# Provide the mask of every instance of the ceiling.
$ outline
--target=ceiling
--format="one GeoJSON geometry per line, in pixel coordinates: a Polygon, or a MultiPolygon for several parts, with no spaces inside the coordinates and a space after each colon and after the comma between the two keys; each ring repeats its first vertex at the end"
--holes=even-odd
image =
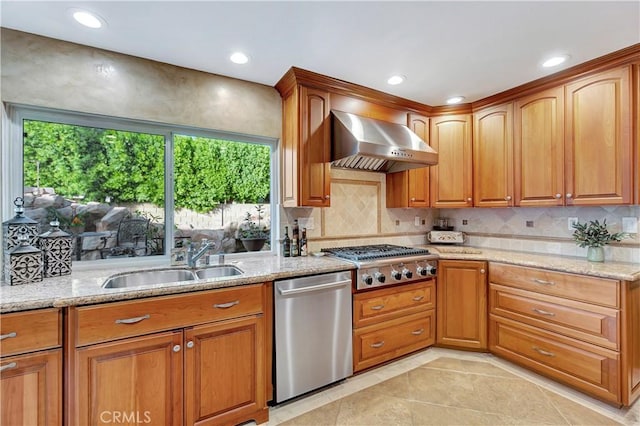
{"type": "Polygon", "coordinates": [[[0,24],[4,27],[110,50],[185,67],[273,86],[292,65],[430,105],[443,105],[449,96],[461,95],[471,102],[617,50],[640,42],[640,2],[591,1],[587,2],[524,1],[502,2],[358,1],[354,2],[300,1],[277,2],[161,1],[0,1],[0,24]],[[98,30],[83,27],[71,19],[70,8],[83,8],[98,14],[108,25],[98,30]],[[540,64],[546,57],[560,53],[570,54],[570,60],[555,69],[543,69],[540,64]],[[227,59],[235,50],[242,50],[251,58],[246,65],[233,64],[227,59]],[[393,74],[406,75],[406,82],[391,87],[385,81],[393,74]]]}

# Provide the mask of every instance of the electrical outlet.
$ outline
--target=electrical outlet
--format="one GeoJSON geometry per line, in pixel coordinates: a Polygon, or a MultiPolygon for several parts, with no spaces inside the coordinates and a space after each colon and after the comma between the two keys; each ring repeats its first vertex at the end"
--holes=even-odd
{"type": "Polygon", "coordinates": [[[463,219],[462,221],[462,225],[468,225],[468,221],[467,219],[463,219]]]}
{"type": "Polygon", "coordinates": [[[574,225],[578,223],[578,218],[576,217],[569,217],[568,220],[568,230],[574,231],[575,230],[574,225]]]}
{"type": "Polygon", "coordinates": [[[623,217],[622,220],[622,232],[632,234],[637,234],[638,232],[638,221],[639,219],[635,217],[623,217]]]}
{"type": "Polygon", "coordinates": [[[313,216],[311,216],[306,219],[305,227],[308,229],[306,230],[313,230],[314,228],[314,220],[313,216]]]}
{"type": "Polygon", "coordinates": [[[421,223],[421,218],[419,216],[415,216],[414,221],[414,225],[417,227],[419,227],[421,223]]]}
{"type": "Polygon", "coordinates": [[[400,225],[400,220],[395,220],[395,225],[398,226],[400,225]]]}
{"type": "Polygon", "coordinates": [[[425,225],[426,224],[426,220],[424,219],[422,219],[421,222],[422,225],[425,225]]]}
{"type": "Polygon", "coordinates": [[[526,227],[533,228],[534,226],[534,221],[526,221],[526,227]]]}

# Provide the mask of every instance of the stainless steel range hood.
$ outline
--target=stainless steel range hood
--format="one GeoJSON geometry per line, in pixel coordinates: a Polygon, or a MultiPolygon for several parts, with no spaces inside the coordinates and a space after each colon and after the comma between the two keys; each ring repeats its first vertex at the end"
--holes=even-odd
{"type": "Polygon", "coordinates": [[[438,154],[417,135],[406,126],[360,116],[355,114],[332,110],[331,114],[332,128],[332,167],[391,173],[410,169],[436,165],[438,161],[438,154]]]}

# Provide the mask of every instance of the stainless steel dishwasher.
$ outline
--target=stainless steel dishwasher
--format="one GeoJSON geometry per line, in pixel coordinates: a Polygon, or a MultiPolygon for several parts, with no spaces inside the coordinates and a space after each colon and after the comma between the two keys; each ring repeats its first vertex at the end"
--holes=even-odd
{"type": "Polygon", "coordinates": [[[351,291],[352,285],[351,272],[347,271],[276,281],[274,286],[275,314],[275,402],[281,402],[348,377],[353,374],[352,357],[352,308],[351,291]]]}

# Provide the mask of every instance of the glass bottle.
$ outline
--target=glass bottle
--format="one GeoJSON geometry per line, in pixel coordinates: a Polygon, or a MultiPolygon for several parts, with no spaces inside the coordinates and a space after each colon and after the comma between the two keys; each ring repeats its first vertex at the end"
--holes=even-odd
{"type": "Polygon", "coordinates": [[[306,228],[303,228],[302,231],[300,243],[300,256],[304,257],[308,255],[307,247],[307,243],[306,228]]]}
{"type": "Polygon", "coordinates": [[[292,257],[297,257],[299,254],[299,228],[297,218],[294,222],[292,230],[291,254],[292,257]]]}
{"type": "Polygon", "coordinates": [[[291,242],[288,233],[288,226],[285,226],[285,233],[283,243],[283,256],[286,257],[290,257],[291,255],[291,242]]]}

